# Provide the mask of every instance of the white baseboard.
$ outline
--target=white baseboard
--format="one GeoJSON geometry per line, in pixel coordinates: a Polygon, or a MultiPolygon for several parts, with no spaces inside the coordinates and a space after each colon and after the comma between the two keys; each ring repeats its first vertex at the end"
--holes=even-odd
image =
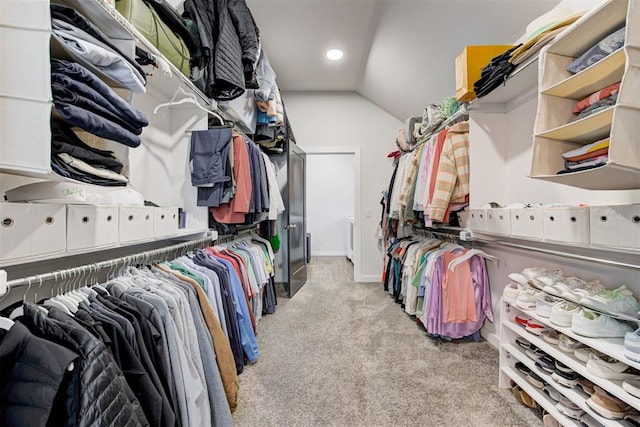
{"type": "Polygon", "coordinates": [[[481,330],[481,335],[493,346],[497,349],[501,348],[500,347],[500,341],[498,335],[495,333],[485,333],[483,328],[483,330],[481,330]]]}
{"type": "Polygon", "coordinates": [[[345,251],[312,251],[311,254],[312,257],[317,256],[347,256],[347,252],[345,251]]]}

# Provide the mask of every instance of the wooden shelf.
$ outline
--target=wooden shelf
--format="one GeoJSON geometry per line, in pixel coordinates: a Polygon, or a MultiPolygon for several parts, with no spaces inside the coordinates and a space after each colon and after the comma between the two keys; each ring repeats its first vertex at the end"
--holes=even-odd
{"type": "Polygon", "coordinates": [[[578,73],[547,88],[542,88],[541,93],[559,97],[580,100],[605,87],[618,82],[622,79],[625,68],[626,57],[624,49],[620,49],[605,58],[578,73]]]}
{"type": "Polygon", "coordinates": [[[615,106],[611,107],[592,115],[538,134],[536,136],[553,139],[586,144],[605,138],[610,134],[613,118],[615,106]]]}

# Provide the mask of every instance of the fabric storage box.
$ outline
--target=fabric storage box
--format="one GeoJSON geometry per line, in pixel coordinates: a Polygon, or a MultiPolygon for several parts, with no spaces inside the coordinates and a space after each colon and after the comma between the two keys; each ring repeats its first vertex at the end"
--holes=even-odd
{"type": "Polygon", "coordinates": [[[129,243],[152,240],[154,228],[154,207],[127,207],[121,206],[119,209],[118,239],[120,243],[129,243]]]}
{"type": "Polygon", "coordinates": [[[590,236],[591,244],[594,245],[640,249],[640,205],[627,205],[623,206],[594,206],[590,207],[590,236]]]}
{"type": "Polygon", "coordinates": [[[7,25],[14,27],[26,27],[48,31],[50,27],[50,0],[2,0],[0,3],[0,26],[7,25]]]}
{"type": "Polygon", "coordinates": [[[557,207],[555,208],[543,208],[543,217],[544,239],[546,240],[579,244],[590,244],[589,207],[557,207]]]}
{"type": "Polygon", "coordinates": [[[29,101],[11,98],[0,97],[0,129],[2,129],[3,140],[0,144],[0,169],[36,172],[41,173],[50,173],[50,144],[42,141],[51,141],[49,124],[52,106],[50,102],[43,102],[29,101]],[[47,122],[46,126],[39,125],[47,122]]]}
{"type": "Polygon", "coordinates": [[[455,60],[456,82],[456,97],[458,101],[472,101],[476,96],[473,88],[475,83],[480,77],[482,69],[489,63],[491,59],[505,52],[514,46],[511,45],[488,45],[484,46],[466,46],[461,54],[455,60]]]}
{"type": "Polygon", "coordinates": [[[52,254],[66,252],[66,232],[67,228],[66,221],[66,206],[62,204],[45,204],[33,203],[31,206],[30,254],[35,255],[52,254]]]}
{"type": "Polygon", "coordinates": [[[515,237],[521,237],[531,239],[542,240],[544,236],[543,229],[543,213],[541,208],[528,208],[526,209],[513,209],[510,211],[511,223],[511,235],[515,237]]]}
{"type": "Polygon", "coordinates": [[[487,223],[487,232],[493,234],[503,235],[507,236],[511,234],[511,224],[510,209],[495,208],[497,209],[487,209],[486,213],[487,223]]]}
{"type": "Polygon", "coordinates": [[[23,258],[30,255],[29,240],[31,228],[30,213],[30,208],[31,204],[23,203],[0,203],[0,261],[23,258]]]}
{"type": "MultiPolygon", "coordinates": [[[[49,74],[50,70],[49,54],[50,44],[50,36],[48,32],[4,27],[0,23],[0,55],[4,58],[11,58],[11,60],[3,60],[0,64],[0,93],[4,95],[20,97],[27,99],[48,102],[52,99],[49,74]]],[[[45,29],[51,26],[49,21],[40,26],[45,29]]],[[[0,19],[4,20],[4,10],[0,14],[0,19]]],[[[6,0],[1,0],[0,5],[4,4],[6,0]]],[[[0,10],[5,9],[0,6],[0,10]]]]}
{"type": "Polygon", "coordinates": [[[71,252],[95,248],[105,248],[117,246],[118,242],[119,225],[119,211],[117,206],[67,205],[67,250],[71,252]]]}
{"type": "Polygon", "coordinates": [[[470,209],[469,217],[470,216],[469,222],[471,230],[482,232],[487,232],[486,209],[470,209]]]}
{"type": "Polygon", "coordinates": [[[178,207],[156,207],[154,210],[154,237],[157,238],[170,237],[176,235],[178,228],[178,207]]]}

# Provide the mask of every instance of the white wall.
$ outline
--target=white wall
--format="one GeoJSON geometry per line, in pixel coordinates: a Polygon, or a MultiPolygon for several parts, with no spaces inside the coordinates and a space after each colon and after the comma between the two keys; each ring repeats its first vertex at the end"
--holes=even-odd
{"type": "Polygon", "coordinates": [[[306,196],[307,232],[311,233],[311,256],[347,256],[349,240],[347,217],[354,216],[355,193],[354,154],[312,154],[307,154],[306,196]]]}
{"type": "Polygon", "coordinates": [[[360,147],[361,157],[361,184],[360,188],[361,202],[360,206],[356,206],[356,216],[361,212],[361,281],[380,281],[382,269],[382,255],[377,246],[376,231],[380,217],[380,202],[383,191],[388,185],[392,170],[392,163],[385,155],[395,149],[395,134],[404,124],[359,95],[351,92],[319,93],[288,92],[283,94],[284,102],[298,143],[302,148],[334,146],[347,147],[353,146],[360,147]]]}

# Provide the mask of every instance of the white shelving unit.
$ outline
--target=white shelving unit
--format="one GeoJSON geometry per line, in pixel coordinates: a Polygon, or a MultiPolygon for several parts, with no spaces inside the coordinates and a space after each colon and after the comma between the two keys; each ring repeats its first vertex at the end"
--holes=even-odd
{"type": "MultiPolygon", "coordinates": [[[[561,351],[558,347],[546,341],[541,337],[529,332],[514,320],[517,315],[523,315],[533,319],[594,349],[602,352],[633,367],[638,367],[640,364],[630,361],[623,356],[623,339],[596,339],[583,337],[574,333],[568,328],[564,328],[553,325],[549,320],[538,315],[533,311],[523,310],[505,301],[501,301],[500,350],[500,367],[504,376],[506,370],[515,371],[515,363],[521,362],[566,397],[575,403],[583,410],[588,413],[605,426],[632,426],[624,420],[608,420],[589,407],[586,401],[589,397],[579,389],[571,389],[558,384],[544,371],[536,366],[534,361],[527,356],[515,343],[516,337],[522,337],[535,346],[614,396],[640,410],[640,400],[626,392],[622,387],[622,381],[615,381],[602,378],[594,375],[587,370],[586,365],[572,354],[561,351]]],[[[505,378],[500,378],[500,387],[508,387],[507,382],[505,378]]],[[[550,399],[545,395],[541,395],[545,400],[550,399]]]]}
{"type": "Polygon", "coordinates": [[[628,190],[640,188],[640,146],[637,141],[637,136],[640,131],[640,102],[637,95],[640,84],[640,69],[637,52],[640,47],[640,9],[636,0],[609,0],[585,15],[568,31],[562,34],[543,51],[541,58],[538,108],[534,133],[533,154],[530,177],[592,190],[628,190]],[[608,162],[603,166],[593,169],[562,174],[557,173],[565,168],[562,154],[609,136],[608,162]],[[572,61],[608,35],[625,25],[625,43],[622,48],[576,74],[569,73],[566,68],[572,61]],[[616,105],[599,113],[572,122],[574,103],[605,87],[621,81],[616,105]]]}

